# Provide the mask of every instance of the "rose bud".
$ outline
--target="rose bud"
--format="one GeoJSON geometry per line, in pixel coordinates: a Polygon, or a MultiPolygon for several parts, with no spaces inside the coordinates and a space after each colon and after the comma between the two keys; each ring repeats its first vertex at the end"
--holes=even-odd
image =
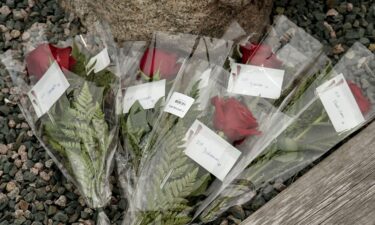
{"type": "Polygon", "coordinates": [[[165,79],[170,80],[174,78],[177,74],[181,66],[178,62],[178,55],[174,53],[159,49],[155,48],[150,48],[145,51],[142,57],[140,63],[140,68],[144,75],[151,79],[165,79]]]}
{"type": "Polygon", "coordinates": [[[223,132],[228,139],[233,142],[238,142],[244,139],[249,136],[254,135],[259,135],[261,132],[257,130],[258,124],[256,119],[248,108],[234,98],[223,99],[217,96],[211,99],[211,103],[215,106],[214,121],[213,119],[214,128],[218,130],[223,132]]]}
{"type": "Polygon", "coordinates": [[[76,61],[71,55],[72,49],[71,47],[63,48],[59,48],[54,46],[50,44],[41,44],[34,50],[29,53],[26,57],[26,63],[27,71],[29,76],[35,76],[39,80],[45,73],[53,62],[55,59],[59,66],[66,69],[71,70],[74,65],[75,65],[76,61]]]}
{"type": "Polygon", "coordinates": [[[261,44],[255,44],[249,43],[244,46],[240,46],[240,50],[242,54],[242,63],[245,64],[249,64],[257,66],[264,66],[264,67],[277,69],[281,68],[282,64],[282,63],[276,56],[272,51],[271,47],[267,45],[261,44]]]}

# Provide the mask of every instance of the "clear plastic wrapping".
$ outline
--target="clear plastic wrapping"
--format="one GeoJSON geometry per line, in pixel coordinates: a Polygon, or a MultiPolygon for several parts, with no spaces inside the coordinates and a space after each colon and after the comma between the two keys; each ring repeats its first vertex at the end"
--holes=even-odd
{"type": "Polygon", "coordinates": [[[122,49],[121,62],[121,87],[123,94],[121,118],[121,141],[125,151],[130,154],[128,158],[133,165],[133,171],[137,171],[142,154],[144,145],[150,133],[163,105],[165,97],[171,88],[180,70],[182,64],[191,54],[196,41],[196,36],[183,34],[171,35],[157,31],[147,49],[145,43],[136,42],[130,43],[122,49]],[[183,46],[178,44],[183,42],[183,46]]]}
{"type": "Polygon", "coordinates": [[[242,95],[259,96],[266,98],[275,105],[279,104],[282,100],[306,74],[306,72],[315,60],[321,53],[323,47],[321,43],[289,20],[284,16],[278,16],[268,31],[259,42],[254,41],[250,36],[245,39],[241,40],[234,50],[230,62],[230,70],[232,75],[229,82],[228,91],[233,93],[242,95]]]}
{"type": "Polygon", "coordinates": [[[225,180],[221,181],[217,180],[211,186],[206,194],[208,196],[197,211],[196,216],[216,198],[246,167],[253,160],[260,154],[270,142],[282,132],[294,119],[294,115],[285,113],[278,109],[283,100],[290,93],[296,91],[296,85],[307,80],[313,79],[313,73],[310,71],[311,67],[316,66],[314,63],[320,56],[322,49],[322,45],[310,35],[288,20],[283,15],[276,19],[274,25],[268,30],[270,30],[258,44],[253,43],[248,41],[249,38],[241,41],[230,60],[230,74],[227,91],[235,95],[242,96],[248,99],[262,98],[262,101],[271,105],[273,110],[268,113],[268,118],[259,123],[262,134],[260,137],[246,140],[238,147],[243,153],[236,164],[232,169],[225,180]]]}
{"type": "Polygon", "coordinates": [[[124,42],[120,49],[115,42],[107,24],[97,22],[88,27],[88,32],[67,40],[51,41],[50,32],[34,25],[28,31],[30,38],[20,51],[9,50],[0,56],[14,83],[20,108],[36,137],[65,176],[74,183],[90,207],[99,209],[97,224],[110,224],[103,210],[111,198],[109,179],[115,158],[120,185],[128,202],[124,225],[147,225],[151,224],[170,225],[211,222],[231,207],[248,202],[263,184],[277,180],[286,181],[375,117],[375,56],[359,43],[355,43],[334,67],[322,51],[323,46],[310,35],[283,16],[278,16],[260,41],[255,41],[242,30],[237,23],[233,23],[221,39],[185,34],[154,33],[150,43],[140,41],[124,42]]]}
{"type": "Polygon", "coordinates": [[[232,206],[246,203],[254,197],[254,190],[258,190],[263,184],[278,179],[287,180],[320,157],[333,147],[362,126],[373,119],[374,115],[374,76],[375,65],[371,63],[374,59],[374,55],[357,42],[333,68],[328,64],[316,73],[313,82],[307,81],[298,86],[296,91],[292,93],[286,98],[281,107],[284,113],[295,116],[294,121],[268,145],[265,151],[249,164],[247,168],[229,185],[219,195],[203,212],[200,216],[200,220],[205,222],[214,220],[222,213],[232,206]],[[331,108],[330,104],[336,106],[331,108]],[[353,103],[348,106],[348,102],[353,103]]]}
{"type": "Polygon", "coordinates": [[[95,208],[104,207],[110,199],[111,195],[108,178],[111,172],[114,153],[117,147],[119,124],[116,110],[115,97],[118,91],[117,76],[118,71],[117,54],[117,48],[106,26],[97,22],[91,32],[84,35],[79,35],[73,40],[60,41],[56,46],[49,43],[47,33],[41,29],[34,29],[30,30],[32,37],[29,42],[24,44],[23,52],[8,50],[1,56],[1,60],[9,72],[17,92],[20,108],[22,112],[38,140],[66,177],[75,184],[89,206],[95,208]]]}
{"type": "Polygon", "coordinates": [[[131,196],[137,179],[137,174],[147,141],[163,107],[165,99],[178,76],[183,63],[189,58],[193,51],[196,42],[197,36],[186,34],[171,34],[160,32],[155,32],[150,43],[140,42],[126,42],[120,52],[121,78],[121,82],[120,86],[121,90],[120,101],[118,102],[120,119],[120,140],[121,146],[116,157],[116,166],[119,176],[119,180],[125,196],[131,196]]]}
{"type": "Polygon", "coordinates": [[[147,154],[144,158],[139,175],[138,182],[134,193],[129,200],[130,204],[126,224],[148,224],[152,221],[162,224],[185,224],[190,222],[205,193],[215,179],[224,180],[227,174],[243,153],[234,147],[249,138],[257,138],[261,133],[260,129],[262,121],[266,121],[274,110],[272,105],[260,98],[247,98],[231,95],[226,90],[229,73],[219,66],[211,66],[199,60],[189,60],[183,69],[180,79],[175,83],[173,91],[169,97],[163,113],[155,126],[146,148],[147,154]],[[210,75],[207,82],[204,76],[209,68],[210,75]],[[199,75],[201,79],[196,79],[195,73],[199,75]],[[204,91],[202,96],[200,90],[204,91]]]}
{"type": "Polygon", "coordinates": [[[198,48],[184,66],[174,84],[163,112],[155,125],[145,148],[147,153],[143,156],[139,174],[139,182],[130,198],[130,207],[128,214],[128,224],[146,224],[152,221],[162,224],[183,224],[189,222],[197,215],[254,159],[265,149],[261,146],[270,142],[284,130],[293,118],[277,110],[276,101],[292,90],[290,84],[298,79],[303,80],[312,74],[305,73],[321,52],[321,44],[291,23],[286,24],[286,19],[282,17],[275,23],[275,27],[258,46],[267,45],[266,51],[252,50],[247,56],[243,53],[242,58],[247,57],[246,61],[249,65],[230,62],[230,73],[216,65],[224,64],[226,55],[222,53],[224,48],[208,48],[207,39],[201,39],[197,46],[204,46],[203,51],[198,48]],[[280,40],[286,29],[293,29],[293,33],[285,43],[280,40]],[[297,61],[300,51],[304,51],[306,60],[297,61]],[[300,46],[307,40],[311,41],[310,45],[300,46]],[[254,88],[256,93],[247,93],[254,88]],[[279,55],[280,48],[285,53],[279,55]],[[273,90],[278,89],[278,94],[273,90]]]}

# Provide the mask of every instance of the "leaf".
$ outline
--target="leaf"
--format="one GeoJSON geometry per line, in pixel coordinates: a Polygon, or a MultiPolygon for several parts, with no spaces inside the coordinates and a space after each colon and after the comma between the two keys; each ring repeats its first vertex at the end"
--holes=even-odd
{"type": "Polygon", "coordinates": [[[109,134],[109,129],[99,103],[94,101],[87,82],[85,82],[81,88],[77,96],[72,98],[70,104],[63,110],[56,115],[52,115],[56,119],[55,123],[50,122],[46,122],[44,126],[48,144],[62,156],[62,162],[72,176],[85,197],[89,199],[89,204],[96,207],[96,204],[103,204],[101,199],[105,196],[101,196],[103,189],[106,185],[104,181],[106,155],[113,138],[109,134]]]}
{"type": "Polygon", "coordinates": [[[72,69],[72,72],[77,75],[84,79],[84,80],[93,82],[99,87],[105,87],[104,94],[108,93],[111,89],[111,85],[117,82],[118,79],[117,76],[107,69],[105,69],[96,73],[92,70],[95,66],[96,62],[90,65],[88,65],[88,59],[87,59],[85,54],[82,53],[79,49],[78,45],[74,42],[73,44],[72,51],[72,55],[76,62],[72,69]],[[87,72],[91,71],[89,74],[87,72]]]}
{"type": "MultiPolygon", "coordinates": [[[[174,115],[166,113],[162,115],[160,124],[163,125],[155,128],[154,136],[150,138],[146,151],[147,157],[144,164],[147,168],[145,171],[152,171],[152,174],[147,181],[147,185],[142,185],[141,190],[147,194],[147,200],[144,207],[133,224],[152,224],[156,223],[173,225],[178,224],[186,224],[191,221],[190,215],[193,209],[190,205],[193,198],[204,193],[211,178],[210,174],[185,155],[183,146],[186,133],[188,128],[201,113],[198,109],[198,104],[194,104],[184,118],[180,118],[174,115]]],[[[189,93],[191,97],[198,98],[199,94],[199,82],[196,82],[189,93]]]]}

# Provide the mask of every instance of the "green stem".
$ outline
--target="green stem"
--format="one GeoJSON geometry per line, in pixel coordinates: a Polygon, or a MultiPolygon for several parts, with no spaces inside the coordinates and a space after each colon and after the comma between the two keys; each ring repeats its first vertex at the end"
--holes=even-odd
{"type": "Polygon", "coordinates": [[[326,119],[327,115],[324,111],[316,120],[311,123],[307,129],[306,129],[295,138],[294,140],[297,142],[308,132],[316,125],[321,122],[325,119],[326,119]]]}

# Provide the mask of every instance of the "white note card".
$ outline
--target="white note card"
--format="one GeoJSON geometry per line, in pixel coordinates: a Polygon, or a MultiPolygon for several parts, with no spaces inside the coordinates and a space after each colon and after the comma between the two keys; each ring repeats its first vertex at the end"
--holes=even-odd
{"type": "Polygon", "coordinates": [[[125,95],[123,101],[123,113],[128,113],[133,104],[137,101],[139,101],[141,105],[144,109],[149,109],[154,108],[155,104],[162,98],[165,96],[165,91],[166,81],[165,79],[163,80],[150,82],[134,86],[128,87],[126,90],[125,95]]]}
{"type": "Polygon", "coordinates": [[[232,168],[240,156],[241,152],[235,148],[221,137],[198,120],[196,120],[191,127],[188,132],[186,137],[187,139],[185,154],[208,171],[209,172],[222,181],[223,181],[226,176],[232,168]]]}
{"type": "Polygon", "coordinates": [[[91,73],[93,69],[95,73],[97,73],[101,71],[107,67],[109,64],[110,66],[110,59],[107,48],[104,48],[102,51],[95,56],[91,58],[87,64],[87,69],[93,66],[94,64],[94,67],[88,72],[91,73]]]}
{"type": "Polygon", "coordinates": [[[190,108],[193,104],[195,100],[195,99],[189,96],[176,92],[174,92],[171,97],[166,106],[165,107],[164,111],[170,113],[179,117],[182,118],[184,117],[190,108]]]}
{"type": "Polygon", "coordinates": [[[248,65],[235,63],[231,63],[231,71],[228,84],[228,92],[244,95],[257,96],[265,98],[276,99],[280,98],[284,76],[285,72],[284,70],[268,68],[259,66],[248,65]]]}
{"type": "Polygon", "coordinates": [[[334,127],[337,132],[342,132],[351,129],[364,122],[365,120],[355,99],[345,78],[342,73],[333,78],[323,84],[316,89],[318,95],[332,123],[334,127]]]}
{"type": "Polygon", "coordinates": [[[38,118],[45,114],[53,105],[63,94],[67,90],[70,85],[61,69],[56,61],[49,67],[49,68],[40,80],[36,84],[28,93],[28,97],[29,97],[31,101],[38,118]]]}

